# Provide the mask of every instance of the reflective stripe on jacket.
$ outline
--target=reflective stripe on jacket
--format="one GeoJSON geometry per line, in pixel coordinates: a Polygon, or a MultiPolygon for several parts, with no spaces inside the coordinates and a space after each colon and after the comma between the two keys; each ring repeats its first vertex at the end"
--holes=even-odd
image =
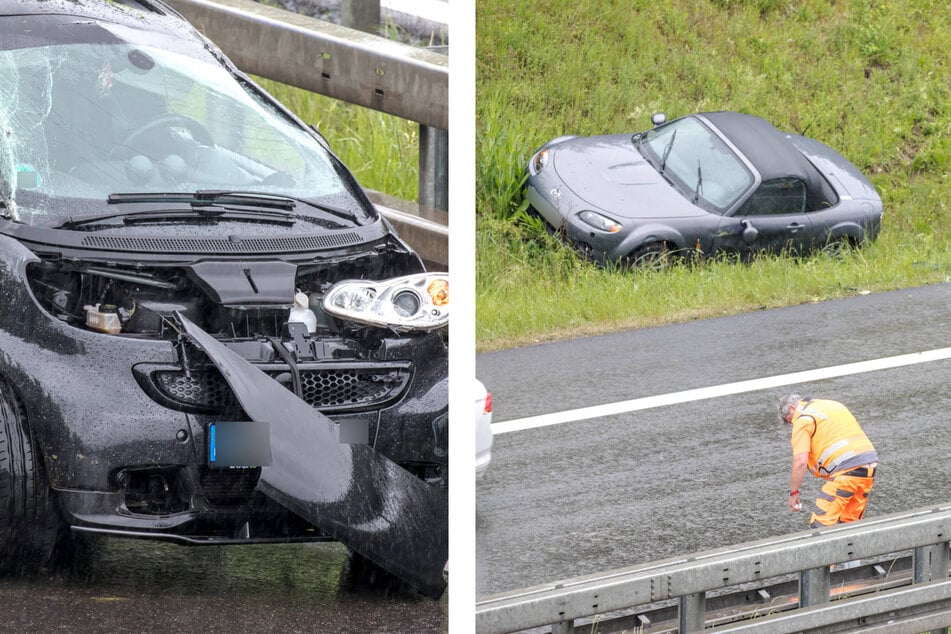
{"type": "Polygon", "coordinates": [[[873,446],[850,411],[839,402],[825,399],[815,399],[807,402],[798,409],[792,419],[793,430],[792,441],[794,455],[806,450],[806,444],[808,440],[808,468],[815,476],[826,478],[837,472],[877,462],[877,454],[873,446]]]}

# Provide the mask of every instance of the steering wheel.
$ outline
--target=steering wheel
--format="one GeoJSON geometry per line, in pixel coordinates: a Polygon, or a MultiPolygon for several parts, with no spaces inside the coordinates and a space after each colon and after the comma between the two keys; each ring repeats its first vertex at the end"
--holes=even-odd
{"type": "Polygon", "coordinates": [[[176,127],[186,128],[191,134],[193,139],[200,145],[214,145],[211,134],[203,124],[189,116],[175,113],[169,113],[147,122],[131,132],[119,143],[113,146],[107,158],[114,159],[118,153],[123,151],[135,154],[135,145],[143,137],[156,130],[164,129],[168,131],[176,127]]]}

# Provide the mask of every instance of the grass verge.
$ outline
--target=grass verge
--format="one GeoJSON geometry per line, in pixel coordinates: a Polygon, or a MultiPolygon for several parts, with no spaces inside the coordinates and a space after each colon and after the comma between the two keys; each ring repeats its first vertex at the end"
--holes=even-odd
{"type": "Polygon", "coordinates": [[[259,77],[254,80],[307,123],[315,126],[327,139],[332,149],[354,174],[363,187],[376,190],[401,199],[414,201],[418,200],[418,123],[351,104],[259,77]]]}
{"type": "Polygon", "coordinates": [[[484,0],[477,4],[477,140],[476,337],[479,351],[841,297],[852,294],[951,281],[951,225],[949,171],[951,164],[951,51],[944,42],[951,29],[951,7],[941,2],[855,0],[835,4],[817,0],[703,0],[636,1],[554,0],[540,5],[526,0],[484,0]],[[836,148],[867,174],[883,197],[886,217],[877,243],[840,260],[819,256],[803,259],[766,257],[744,266],[723,259],[655,274],[603,270],[586,263],[545,234],[526,216],[521,191],[525,163],[536,147],[558,135],[630,132],[648,127],[650,113],[663,110],[670,118],[702,110],[736,110],[762,116],[782,129],[805,133],[836,148]]]}

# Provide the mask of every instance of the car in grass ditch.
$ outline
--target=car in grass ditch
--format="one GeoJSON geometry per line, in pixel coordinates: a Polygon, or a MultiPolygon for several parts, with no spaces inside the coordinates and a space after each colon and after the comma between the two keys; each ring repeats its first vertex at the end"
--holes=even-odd
{"type": "Polygon", "coordinates": [[[162,540],[188,545],[339,541],[360,557],[434,598],[444,593],[447,543],[448,374],[446,333],[450,311],[448,274],[427,271],[418,255],[395,233],[321,136],[262,90],[169,6],[155,0],[51,0],[43,3],[0,0],[0,371],[0,569],[25,570],[43,567],[70,535],[77,533],[162,540]]]}
{"type": "Polygon", "coordinates": [[[881,198],[871,182],[842,155],[821,142],[802,135],[783,132],[761,117],[735,112],[705,112],[668,121],[661,112],[651,117],[655,127],[643,132],[586,137],[564,136],[545,143],[528,161],[525,191],[531,213],[540,215],[548,226],[598,264],[662,268],[675,257],[732,253],[746,257],[762,252],[803,254],[821,250],[837,251],[874,241],[880,232],[883,208],[881,198]]]}

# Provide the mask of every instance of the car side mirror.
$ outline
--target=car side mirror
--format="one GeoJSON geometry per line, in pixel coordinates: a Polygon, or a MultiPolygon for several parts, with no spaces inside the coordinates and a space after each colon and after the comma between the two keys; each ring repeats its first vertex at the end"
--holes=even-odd
{"type": "Polygon", "coordinates": [[[741,225],[743,226],[742,235],[743,240],[748,244],[755,242],[758,237],[758,229],[752,225],[751,221],[745,219],[741,221],[741,225]]]}
{"type": "Polygon", "coordinates": [[[666,122],[666,116],[663,112],[659,112],[651,115],[651,121],[654,127],[661,125],[666,122]]]}

